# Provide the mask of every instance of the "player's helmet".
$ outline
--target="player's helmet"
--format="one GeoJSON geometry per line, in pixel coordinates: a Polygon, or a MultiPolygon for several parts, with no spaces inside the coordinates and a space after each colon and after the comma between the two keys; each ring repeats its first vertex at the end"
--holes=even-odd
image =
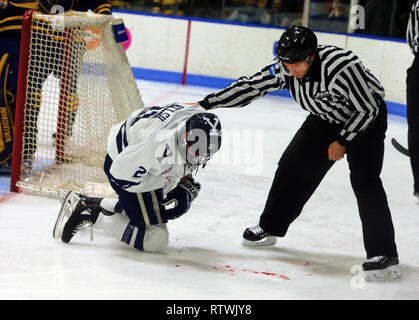
{"type": "Polygon", "coordinates": [[[317,38],[315,34],[309,29],[305,27],[301,26],[292,26],[285,30],[285,31],[280,38],[276,47],[276,53],[277,59],[282,62],[292,64],[297,63],[303,61],[309,57],[316,52],[317,48],[317,38]]]}
{"type": "Polygon", "coordinates": [[[221,148],[221,124],[219,119],[214,113],[199,113],[194,115],[189,119],[187,121],[182,134],[180,146],[180,152],[189,165],[195,165],[204,164],[221,148]]]}

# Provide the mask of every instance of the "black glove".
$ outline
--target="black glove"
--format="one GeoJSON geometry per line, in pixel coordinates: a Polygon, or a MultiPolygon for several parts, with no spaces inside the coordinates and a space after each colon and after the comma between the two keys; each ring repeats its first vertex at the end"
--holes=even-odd
{"type": "Polygon", "coordinates": [[[168,220],[177,218],[181,216],[186,213],[189,209],[193,200],[197,197],[201,187],[199,183],[195,182],[193,178],[185,178],[178,183],[176,187],[169,192],[166,197],[162,202],[162,205],[166,206],[173,203],[175,204],[174,208],[168,209],[165,210],[165,216],[168,220]]]}

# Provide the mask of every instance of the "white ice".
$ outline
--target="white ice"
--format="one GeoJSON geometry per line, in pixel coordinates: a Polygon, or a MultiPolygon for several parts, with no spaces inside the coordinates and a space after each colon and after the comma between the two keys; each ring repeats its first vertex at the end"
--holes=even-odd
{"type": "MultiPolygon", "coordinates": [[[[150,254],[137,251],[95,232],[94,241],[76,236],[69,245],[52,239],[52,230],[60,205],[58,200],[13,193],[0,201],[0,299],[201,299],[205,300],[228,299],[419,299],[419,208],[412,194],[412,180],[408,158],[397,152],[390,144],[390,138],[394,137],[406,144],[406,119],[390,115],[385,158],[382,178],[387,194],[395,227],[402,279],[388,282],[363,283],[360,266],[365,259],[360,221],[355,200],[349,181],[349,173],[346,160],[339,161],[330,171],[304,209],[300,217],[292,224],[286,237],[280,239],[274,248],[246,248],[241,246],[242,233],[246,227],[257,224],[279,159],[286,146],[307,115],[291,99],[269,96],[241,109],[219,109],[214,112],[221,118],[226,137],[220,152],[206,168],[198,171],[196,178],[202,185],[201,193],[186,215],[169,223],[170,244],[163,254],[150,254]]],[[[214,89],[143,81],[138,81],[146,105],[174,102],[196,102],[214,89]]]]}

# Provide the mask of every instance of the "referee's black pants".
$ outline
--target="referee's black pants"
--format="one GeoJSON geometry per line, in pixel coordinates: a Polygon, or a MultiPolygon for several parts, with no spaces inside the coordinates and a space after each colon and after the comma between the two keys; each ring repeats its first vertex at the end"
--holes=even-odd
{"type": "MultiPolygon", "coordinates": [[[[279,162],[266,204],[259,223],[262,228],[269,233],[281,237],[285,236],[289,226],[300,214],[304,206],[334,163],[335,162],[328,159],[328,149],[330,144],[335,141],[341,129],[341,126],[331,124],[312,115],[309,115],[284,152],[279,162]]],[[[358,134],[347,148],[347,159],[350,171],[350,181],[357,200],[359,212],[362,224],[364,244],[368,258],[379,255],[398,256],[394,236],[394,230],[386,195],[380,177],[383,162],[385,133],[387,128],[387,110],[384,101],[380,107],[380,113],[365,131],[358,134]]]]}
{"type": "Polygon", "coordinates": [[[407,100],[407,111],[408,133],[408,146],[414,182],[414,192],[419,192],[419,89],[419,54],[416,54],[416,56],[411,67],[407,71],[407,90],[406,94],[407,100]]]}

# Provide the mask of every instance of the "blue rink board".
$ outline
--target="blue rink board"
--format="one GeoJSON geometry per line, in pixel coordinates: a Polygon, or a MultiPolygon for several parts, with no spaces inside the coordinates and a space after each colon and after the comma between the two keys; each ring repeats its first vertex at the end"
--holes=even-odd
{"type": "Polygon", "coordinates": [[[3,195],[8,193],[9,192],[10,184],[10,177],[4,176],[0,176],[0,195],[3,195]]]}

